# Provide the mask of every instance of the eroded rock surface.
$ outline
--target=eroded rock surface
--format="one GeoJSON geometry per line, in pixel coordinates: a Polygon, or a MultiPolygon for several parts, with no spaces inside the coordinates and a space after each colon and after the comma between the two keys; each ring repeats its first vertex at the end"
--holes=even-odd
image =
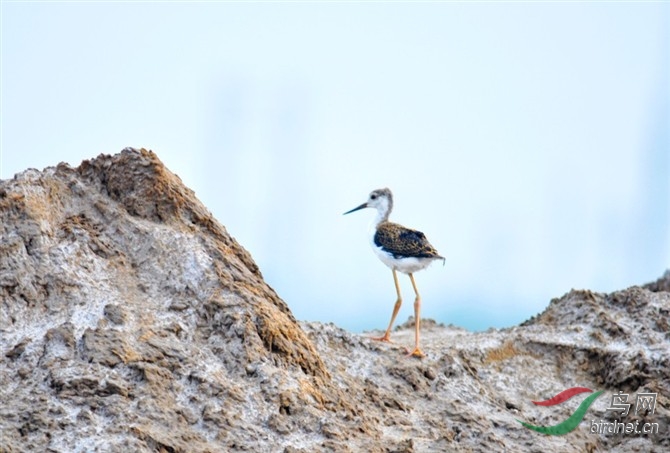
{"type": "Polygon", "coordinates": [[[551,302],[547,310],[518,327],[474,333],[424,320],[422,344],[428,356],[422,360],[406,358],[400,345],[412,343],[411,322],[396,328],[393,345],[378,343],[328,324],[297,322],[283,300],[266,284],[251,257],[151,151],[127,149],[113,156],[102,155],[73,168],[63,164],[43,171],[29,170],[0,183],[0,452],[90,452],[359,451],[384,452],[475,451],[669,451],[670,447],[670,273],[653,283],[608,294],[575,290],[551,302]],[[563,436],[546,436],[522,427],[516,419],[537,425],[553,425],[569,417],[584,397],[578,396],[558,406],[543,407],[532,404],[576,385],[603,391],[576,430],[563,436]],[[654,413],[639,411],[622,417],[606,409],[617,392],[658,394],[654,413]],[[616,421],[658,424],[659,434],[592,434],[591,421],[616,421]]]}

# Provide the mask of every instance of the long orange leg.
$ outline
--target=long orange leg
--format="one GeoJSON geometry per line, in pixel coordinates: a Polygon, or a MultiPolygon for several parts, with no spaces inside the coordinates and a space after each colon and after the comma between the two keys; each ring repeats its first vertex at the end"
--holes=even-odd
{"type": "Polygon", "coordinates": [[[397,299],[395,303],[391,319],[388,327],[385,333],[382,337],[373,337],[374,340],[386,342],[390,342],[390,333],[395,319],[401,306],[402,302],[402,298],[399,283],[397,276],[396,270],[392,269],[395,284],[397,295],[397,299]]]}
{"type": "Polygon", "coordinates": [[[408,349],[408,356],[412,356],[420,358],[426,355],[421,351],[420,346],[420,312],[421,298],[419,293],[412,273],[409,273],[409,277],[410,279],[416,296],[414,304],[415,320],[415,348],[410,353],[408,349]]]}

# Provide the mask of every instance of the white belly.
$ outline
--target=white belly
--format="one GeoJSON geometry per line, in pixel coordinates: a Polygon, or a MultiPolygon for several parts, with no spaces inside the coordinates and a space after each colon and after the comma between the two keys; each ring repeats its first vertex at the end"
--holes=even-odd
{"type": "Polygon", "coordinates": [[[414,273],[425,268],[431,264],[432,259],[428,258],[417,258],[413,257],[395,258],[390,254],[384,251],[379,247],[372,243],[373,250],[377,256],[384,264],[390,268],[406,274],[414,273]]]}

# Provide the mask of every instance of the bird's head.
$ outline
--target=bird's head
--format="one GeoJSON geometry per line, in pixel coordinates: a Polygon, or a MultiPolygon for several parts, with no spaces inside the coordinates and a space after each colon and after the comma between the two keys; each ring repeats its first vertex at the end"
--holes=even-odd
{"type": "Polygon", "coordinates": [[[371,192],[366,202],[351,210],[344,213],[347,214],[366,208],[375,208],[381,214],[383,213],[387,217],[393,206],[393,197],[391,191],[387,187],[382,189],[378,189],[371,192]]]}

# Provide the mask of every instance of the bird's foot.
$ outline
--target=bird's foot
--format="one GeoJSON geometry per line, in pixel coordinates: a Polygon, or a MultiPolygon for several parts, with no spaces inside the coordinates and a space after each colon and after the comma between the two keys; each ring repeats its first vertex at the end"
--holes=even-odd
{"type": "Polygon", "coordinates": [[[420,349],[418,346],[412,351],[411,352],[409,348],[405,348],[405,349],[407,353],[406,357],[411,357],[422,358],[426,356],[420,349]]]}
{"type": "Polygon", "coordinates": [[[387,331],[387,333],[380,337],[369,337],[373,340],[376,341],[392,343],[391,338],[390,340],[390,335],[387,331]]]}

